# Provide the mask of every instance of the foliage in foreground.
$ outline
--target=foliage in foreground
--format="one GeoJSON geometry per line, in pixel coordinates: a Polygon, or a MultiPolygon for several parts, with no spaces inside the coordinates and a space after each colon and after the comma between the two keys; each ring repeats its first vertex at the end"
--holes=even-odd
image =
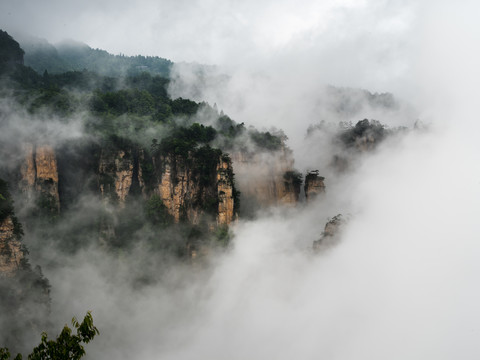
{"type": "MultiPolygon", "coordinates": [[[[38,346],[34,348],[32,353],[28,356],[28,360],[76,360],[81,358],[86,354],[82,343],[88,343],[99,333],[98,329],[93,325],[93,319],[91,313],[88,311],[82,322],[83,323],[79,323],[76,318],[72,318],[72,324],[76,331],[76,335],[72,335],[72,330],[66,325],[56,340],[48,340],[46,332],[42,333],[41,342],[38,346]]],[[[9,360],[11,355],[7,348],[0,348],[0,360],[9,360]]],[[[13,360],[22,360],[22,355],[18,354],[13,360]]]]}

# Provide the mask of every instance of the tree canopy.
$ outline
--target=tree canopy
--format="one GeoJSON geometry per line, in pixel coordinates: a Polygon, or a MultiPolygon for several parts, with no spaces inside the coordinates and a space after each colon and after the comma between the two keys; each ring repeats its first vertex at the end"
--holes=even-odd
{"type": "MultiPolygon", "coordinates": [[[[97,328],[93,325],[93,319],[90,311],[88,312],[80,324],[75,317],[72,320],[72,327],[76,330],[76,334],[72,334],[72,329],[66,325],[55,340],[49,340],[48,335],[44,332],[41,336],[41,343],[33,349],[32,353],[28,355],[28,360],[77,360],[82,358],[85,354],[85,350],[83,344],[89,343],[99,332],[97,328]]],[[[11,354],[7,348],[0,348],[0,360],[10,360],[11,354]]],[[[13,360],[22,360],[22,354],[17,354],[13,360]]]]}

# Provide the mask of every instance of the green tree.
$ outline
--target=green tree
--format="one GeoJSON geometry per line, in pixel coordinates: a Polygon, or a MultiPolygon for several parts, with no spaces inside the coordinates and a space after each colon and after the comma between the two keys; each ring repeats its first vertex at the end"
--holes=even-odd
{"type": "MultiPolygon", "coordinates": [[[[9,360],[11,355],[8,349],[6,348],[0,348],[0,360],[9,360]]],[[[13,359],[16,360],[22,360],[22,356],[20,354],[16,354],[18,355],[13,359]]]]}
{"type": "MultiPolygon", "coordinates": [[[[32,353],[28,356],[28,360],[76,360],[82,358],[85,354],[85,350],[82,343],[89,343],[99,332],[97,328],[93,325],[93,319],[90,311],[88,311],[81,324],[74,317],[71,323],[76,330],[76,335],[72,335],[72,330],[66,325],[56,340],[48,340],[47,333],[42,333],[41,342],[38,346],[34,348],[32,353]]],[[[0,360],[10,360],[10,353],[7,348],[0,348],[0,360]]],[[[21,354],[19,354],[12,360],[22,360],[21,354]]]]}
{"type": "Polygon", "coordinates": [[[161,227],[165,227],[173,223],[173,217],[169,213],[167,208],[164,204],[162,200],[159,195],[154,194],[145,204],[145,213],[147,220],[153,224],[161,227]]]}

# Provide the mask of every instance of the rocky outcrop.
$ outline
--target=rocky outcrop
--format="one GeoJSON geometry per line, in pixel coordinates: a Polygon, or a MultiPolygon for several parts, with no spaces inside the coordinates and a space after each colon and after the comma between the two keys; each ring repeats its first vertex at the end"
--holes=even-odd
{"type": "Polygon", "coordinates": [[[100,179],[99,186],[101,194],[104,198],[111,197],[118,199],[118,203],[121,208],[124,207],[126,198],[130,191],[134,178],[134,158],[131,149],[125,150],[118,150],[114,151],[106,149],[102,149],[99,164],[99,171],[100,179]]]}
{"type": "Polygon", "coordinates": [[[217,184],[218,204],[218,208],[217,225],[229,225],[234,218],[235,205],[234,200],[234,189],[232,181],[233,171],[230,161],[225,161],[225,159],[221,158],[217,167],[217,184]]]}
{"type": "Polygon", "coordinates": [[[325,227],[320,239],[313,242],[313,251],[320,251],[328,248],[336,244],[339,240],[340,233],[341,231],[341,227],[345,224],[347,220],[340,213],[331,219],[326,223],[325,227]]]}
{"type": "Polygon", "coordinates": [[[311,201],[320,194],[325,193],[325,186],[324,182],[325,178],[320,176],[318,170],[312,170],[314,171],[309,171],[305,177],[305,182],[304,187],[305,197],[307,201],[311,201]]]}
{"type": "Polygon", "coordinates": [[[25,194],[26,194],[29,199],[33,196],[33,191],[35,187],[36,175],[35,153],[33,144],[25,144],[24,147],[25,159],[21,167],[21,180],[20,187],[25,194]]]}
{"type": "Polygon", "coordinates": [[[4,180],[0,179],[0,310],[2,308],[0,342],[13,348],[28,343],[27,339],[31,338],[33,330],[37,331],[48,326],[45,322],[50,310],[49,281],[43,276],[39,267],[32,268],[27,258],[28,253],[21,241],[23,232],[20,224],[15,216],[12,197],[7,184],[4,180]]]}
{"type": "Polygon", "coordinates": [[[15,225],[12,216],[8,216],[0,222],[0,276],[7,277],[11,277],[15,275],[21,264],[21,262],[24,257],[24,252],[22,248],[21,243],[18,237],[15,233],[15,225]]]}
{"type": "Polygon", "coordinates": [[[35,199],[39,202],[49,206],[50,210],[58,213],[60,209],[60,202],[58,186],[58,170],[57,161],[54,149],[50,146],[46,145],[38,146],[31,144],[24,144],[25,159],[20,170],[21,174],[20,189],[26,195],[27,199],[35,199]]]}
{"type": "Polygon", "coordinates": [[[153,194],[157,194],[176,223],[185,220],[193,224],[198,224],[203,215],[210,214],[218,225],[229,224],[233,220],[235,210],[233,172],[230,159],[219,152],[212,149],[210,156],[202,157],[195,152],[191,152],[187,157],[169,153],[156,155],[151,159],[146,158],[144,150],[131,147],[125,147],[121,149],[112,150],[108,148],[102,149],[99,164],[99,186],[102,197],[106,200],[117,202],[120,208],[124,208],[126,199],[136,192],[148,198],[153,194]]]}
{"type": "Polygon", "coordinates": [[[352,165],[357,162],[358,157],[374,150],[386,138],[402,130],[402,128],[391,130],[386,129],[379,121],[364,119],[355,123],[355,126],[347,125],[337,134],[335,144],[338,146],[336,155],[334,154],[329,165],[338,173],[342,173],[350,169],[352,165]]]}
{"type": "Polygon", "coordinates": [[[242,209],[247,210],[277,205],[296,205],[299,197],[301,181],[301,176],[295,172],[293,167],[294,161],[290,150],[283,148],[281,150],[273,152],[259,152],[255,153],[247,152],[236,152],[232,154],[232,158],[236,176],[236,182],[242,195],[242,209]]]}
{"type": "Polygon", "coordinates": [[[197,209],[192,206],[196,198],[200,197],[198,186],[193,180],[193,175],[188,166],[186,165],[181,157],[173,155],[169,155],[160,157],[160,166],[162,167],[160,179],[157,189],[158,193],[164,204],[177,223],[182,219],[187,219],[194,223],[198,223],[199,218],[197,209]]]}
{"type": "Polygon", "coordinates": [[[190,154],[188,158],[171,154],[159,156],[155,161],[156,171],[158,175],[156,191],[162,200],[168,211],[173,217],[175,222],[186,220],[193,224],[198,224],[203,216],[214,216],[217,225],[227,225],[233,220],[235,208],[233,170],[229,158],[219,154],[214,154],[217,158],[210,159],[209,164],[201,164],[195,154],[190,154]]]}
{"type": "Polygon", "coordinates": [[[301,188],[302,181],[302,175],[294,170],[289,170],[283,174],[283,188],[280,189],[281,193],[280,199],[281,203],[293,205],[298,202],[301,188]]]}
{"type": "Polygon", "coordinates": [[[44,181],[51,181],[58,184],[58,174],[56,158],[55,153],[52,147],[46,145],[44,146],[39,146],[36,148],[35,159],[36,171],[37,183],[39,180],[44,181]]]}

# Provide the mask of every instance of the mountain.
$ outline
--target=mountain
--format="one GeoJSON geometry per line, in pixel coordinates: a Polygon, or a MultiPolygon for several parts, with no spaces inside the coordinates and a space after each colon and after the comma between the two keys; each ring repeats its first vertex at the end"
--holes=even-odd
{"type": "MultiPolygon", "coordinates": [[[[239,216],[252,216],[258,208],[283,203],[296,204],[300,192],[301,176],[295,174],[291,152],[285,145],[286,138],[281,132],[261,131],[238,123],[208,104],[180,98],[171,100],[167,93],[168,79],[147,73],[131,74],[123,78],[108,77],[89,71],[71,71],[60,74],[46,72],[41,75],[19,62],[4,87],[9,87],[8,98],[14,105],[4,106],[4,135],[17,125],[9,121],[20,115],[25,123],[25,133],[15,140],[7,137],[0,147],[16,161],[0,163],[0,172],[10,183],[18,200],[28,232],[46,239],[56,239],[60,247],[72,251],[93,241],[120,248],[132,246],[138,237],[150,240],[150,246],[189,256],[223,230],[239,216]],[[89,197],[90,215],[82,226],[89,230],[79,234],[75,227],[66,229],[61,224],[66,217],[75,217],[89,197]],[[61,128],[63,136],[50,136],[47,131],[61,128]],[[165,236],[158,231],[168,227],[176,236],[165,236]],[[239,170],[238,187],[234,169],[239,170]],[[240,207],[240,192],[245,207],[240,207]],[[79,134],[71,137],[74,128],[79,134]],[[51,119],[59,119],[56,125],[51,119]]],[[[68,50],[57,50],[47,44],[42,44],[54,55],[90,52],[89,48],[76,44],[68,50]]]]}
{"type": "MultiPolygon", "coordinates": [[[[45,73],[41,75],[19,62],[11,76],[8,97],[15,104],[4,108],[4,134],[17,125],[8,121],[22,115],[26,130],[15,140],[5,138],[1,150],[15,159],[14,163],[0,164],[0,175],[9,181],[21,207],[26,228],[49,239],[56,239],[60,247],[73,251],[93,241],[120,248],[132,246],[139,238],[148,239],[150,245],[189,257],[195,249],[209,243],[215,236],[215,232],[228,227],[239,216],[248,218],[270,206],[283,205],[295,206],[305,198],[309,200],[325,192],[325,179],[316,170],[307,172],[302,193],[303,175],[295,169],[292,151],[286,145],[287,137],[280,130],[262,131],[237,123],[214,106],[181,98],[171,99],[166,92],[169,80],[160,76],[143,73],[122,78],[108,77],[89,71],[71,71],[61,74],[45,73]],[[63,218],[84,218],[83,227],[89,230],[79,234],[76,228],[61,227],[63,218]],[[160,229],[179,229],[187,233],[186,237],[175,230],[175,236],[162,236],[160,229]],[[91,217],[77,216],[85,205],[87,197],[91,217]],[[57,136],[50,135],[52,129],[61,133],[57,136]]],[[[374,150],[378,143],[398,130],[387,130],[380,122],[364,119],[355,125],[343,124],[333,130],[323,123],[308,129],[307,138],[328,128],[332,149],[336,149],[328,165],[341,174],[359,154],[374,150]]],[[[76,50],[89,52],[88,47],[75,45],[76,50]]]]}
{"type": "Polygon", "coordinates": [[[55,45],[50,44],[47,40],[26,36],[22,36],[19,41],[21,47],[25,52],[24,60],[26,66],[29,66],[41,75],[45,71],[51,74],[58,74],[70,71],[77,71],[88,70],[104,76],[121,76],[138,74],[142,72],[148,72],[154,75],[159,75],[164,77],[168,77],[173,63],[169,60],[155,56],[143,56],[139,55],[135,56],[113,55],[104,50],[94,49],[83,43],[72,41],[65,41],[55,45]]]}
{"type": "MultiPolygon", "coordinates": [[[[312,156],[327,148],[324,161],[303,174],[295,168],[294,155],[287,145],[287,136],[279,129],[260,129],[237,122],[210,104],[183,98],[171,98],[167,90],[169,83],[166,60],[155,58],[114,56],[81,44],[65,44],[55,47],[45,42],[27,45],[25,55],[17,42],[6,33],[2,33],[5,41],[3,63],[5,67],[0,84],[0,177],[5,180],[0,181],[0,277],[4,302],[0,305],[12,314],[8,321],[18,320],[18,326],[11,326],[13,336],[0,339],[11,344],[23,343],[21,336],[48,319],[49,299],[49,284],[39,269],[33,271],[28,261],[27,245],[33,259],[42,261],[42,267],[53,273],[77,257],[97,255],[101,264],[107,256],[119,268],[107,269],[109,274],[128,267],[128,286],[138,292],[168,275],[170,264],[184,265],[193,273],[213,258],[209,255],[228,250],[232,236],[231,227],[240,219],[253,219],[275,207],[290,210],[295,207],[312,206],[322,201],[330,183],[338,179],[363,156],[375,151],[385,139],[402,132],[398,129],[388,129],[378,121],[367,119],[352,123],[333,124],[324,122],[309,127],[305,140],[320,147],[312,147],[312,156]],[[149,72],[134,67],[149,62],[149,72]],[[132,255],[138,251],[147,256],[137,259],[132,255]],[[143,266],[134,267],[135,261],[141,261],[143,266]]],[[[312,248],[320,249],[336,241],[341,217],[334,217],[312,248]]],[[[388,94],[371,97],[371,106],[393,106],[388,94]]],[[[345,107],[359,108],[347,102],[345,107]]],[[[10,324],[1,324],[1,328],[10,328],[10,324]]],[[[370,96],[365,92],[360,92],[360,97],[370,96]]]]}
{"type": "Polygon", "coordinates": [[[0,30],[0,74],[12,68],[17,64],[23,64],[24,60],[24,52],[17,41],[14,40],[7,32],[0,30]]]}

